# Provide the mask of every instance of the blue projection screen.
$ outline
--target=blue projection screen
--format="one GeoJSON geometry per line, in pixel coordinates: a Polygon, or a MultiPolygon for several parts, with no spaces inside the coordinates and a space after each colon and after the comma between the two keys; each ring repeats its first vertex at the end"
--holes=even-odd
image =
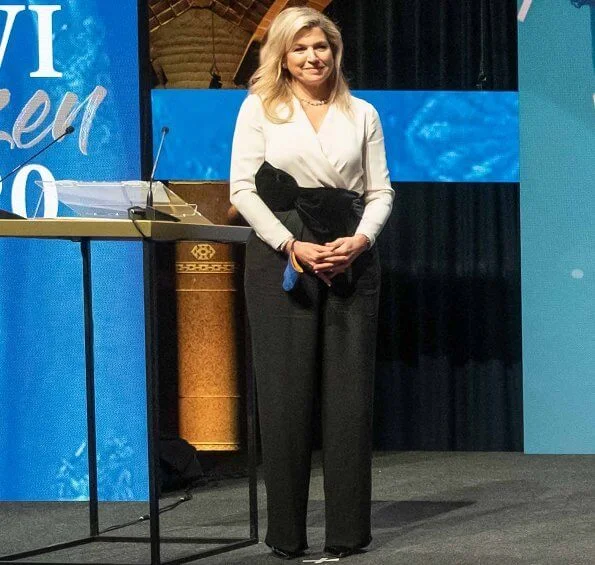
{"type": "MultiPolygon", "coordinates": [[[[116,10],[112,3],[93,0],[55,0],[50,6],[37,2],[0,4],[0,176],[27,159],[73,124],[76,130],[15,175],[0,184],[0,208],[31,217],[40,198],[35,179],[118,180],[140,178],[140,139],[137,0],[120,1],[116,10]]],[[[0,500],[82,500],[88,497],[81,272],[80,248],[76,242],[0,239],[0,500]]],[[[144,335],[142,287],[142,250],[140,244],[118,242],[92,244],[99,474],[99,498],[110,500],[145,499],[147,494],[144,335]]],[[[49,217],[69,215],[54,195],[46,194],[38,213],[49,217]]]]}
{"type": "MultiPolygon", "coordinates": [[[[518,182],[518,95],[514,92],[371,91],[355,91],[355,95],[368,100],[377,108],[383,124],[389,169],[392,181],[433,182],[518,182]]],[[[153,91],[153,127],[155,147],[162,127],[168,125],[170,131],[157,171],[157,178],[173,180],[228,180],[231,143],[237,112],[246,94],[246,90],[185,90],[163,89],[153,91]]]]}
{"type": "Polygon", "coordinates": [[[524,407],[525,450],[530,453],[595,453],[595,93],[595,1],[543,0],[532,2],[525,0],[519,3],[519,70],[522,166],[521,171],[521,212],[524,407]]]}

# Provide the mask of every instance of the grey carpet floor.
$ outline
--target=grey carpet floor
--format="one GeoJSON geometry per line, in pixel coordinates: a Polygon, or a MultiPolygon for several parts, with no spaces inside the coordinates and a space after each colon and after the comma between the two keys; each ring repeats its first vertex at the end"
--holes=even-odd
{"type": "MultiPolygon", "coordinates": [[[[375,454],[373,476],[373,542],[365,553],[339,560],[351,565],[370,564],[441,565],[595,564],[595,456],[537,456],[509,453],[401,452],[375,454]]],[[[196,489],[193,499],[162,515],[161,528],[163,536],[178,536],[244,538],[248,536],[247,480],[233,479],[196,489]]],[[[86,536],[88,515],[83,503],[0,503],[0,555],[86,536]]],[[[90,544],[27,559],[41,563],[150,563],[148,543],[118,543],[90,544]]],[[[308,519],[309,550],[307,555],[291,563],[336,563],[340,561],[321,561],[324,542],[324,509],[321,466],[314,457],[308,519]]],[[[197,561],[204,564],[281,564],[261,543],[197,561]]],[[[148,511],[147,505],[136,503],[102,503],[100,514],[100,528],[131,521],[148,511]]],[[[162,545],[162,560],[167,561],[218,546],[168,544],[162,545]]],[[[266,501],[263,483],[259,481],[260,540],[266,532],[266,501]]],[[[114,531],[117,536],[148,536],[148,523],[143,523],[114,531]]],[[[175,494],[161,499],[162,506],[177,500],[175,494]]]]}

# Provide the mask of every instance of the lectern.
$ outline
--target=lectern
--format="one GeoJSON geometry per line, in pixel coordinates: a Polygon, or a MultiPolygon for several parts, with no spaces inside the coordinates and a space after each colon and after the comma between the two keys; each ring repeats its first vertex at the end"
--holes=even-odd
{"type": "Polygon", "coordinates": [[[59,239],[78,242],[81,248],[86,382],[86,400],[89,471],[89,536],[40,548],[24,550],[15,554],[0,556],[0,563],[40,563],[36,561],[26,561],[27,558],[85,544],[100,542],[125,543],[150,543],[151,565],[177,565],[259,542],[257,512],[254,384],[251,379],[247,378],[247,438],[248,460],[249,535],[245,538],[231,538],[164,537],[160,534],[159,519],[159,500],[158,369],[155,275],[155,246],[157,242],[193,240],[244,244],[251,230],[245,227],[213,225],[191,214],[177,222],[138,220],[131,221],[116,213],[114,217],[42,219],[0,219],[0,237],[59,239]],[[142,240],[145,315],[147,422],[150,536],[146,537],[114,537],[101,532],[99,527],[95,411],[94,348],[91,273],[91,255],[90,244],[91,240],[142,240]],[[161,543],[218,545],[212,549],[200,551],[174,560],[161,561],[161,543]]]}

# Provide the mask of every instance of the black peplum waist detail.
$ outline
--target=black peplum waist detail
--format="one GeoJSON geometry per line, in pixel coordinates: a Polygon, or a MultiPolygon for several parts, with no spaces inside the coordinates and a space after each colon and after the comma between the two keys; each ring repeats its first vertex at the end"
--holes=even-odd
{"type": "Polygon", "coordinates": [[[353,235],[362,217],[364,205],[363,200],[359,195],[346,189],[321,187],[307,188],[299,187],[295,179],[287,173],[274,167],[269,163],[265,161],[259,169],[255,177],[255,183],[258,195],[273,212],[282,212],[295,209],[303,222],[317,239],[321,243],[332,241],[338,237],[349,236],[353,235]]]}

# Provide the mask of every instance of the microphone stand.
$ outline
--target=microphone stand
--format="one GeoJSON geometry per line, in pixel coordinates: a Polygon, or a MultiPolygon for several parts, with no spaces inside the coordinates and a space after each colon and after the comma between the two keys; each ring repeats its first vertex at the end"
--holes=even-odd
{"type": "Polygon", "coordinates": [[[149,181],[145,211],[145,218],[148,220],[171,221],[181,221],[174,216],[158,210],[154,208],[153,201],[153,183],[158,163],[160,158],[166,135],[170,132],[168,126],[163,126],[161,132],[161,137],[160,142],[149,181]]]}

